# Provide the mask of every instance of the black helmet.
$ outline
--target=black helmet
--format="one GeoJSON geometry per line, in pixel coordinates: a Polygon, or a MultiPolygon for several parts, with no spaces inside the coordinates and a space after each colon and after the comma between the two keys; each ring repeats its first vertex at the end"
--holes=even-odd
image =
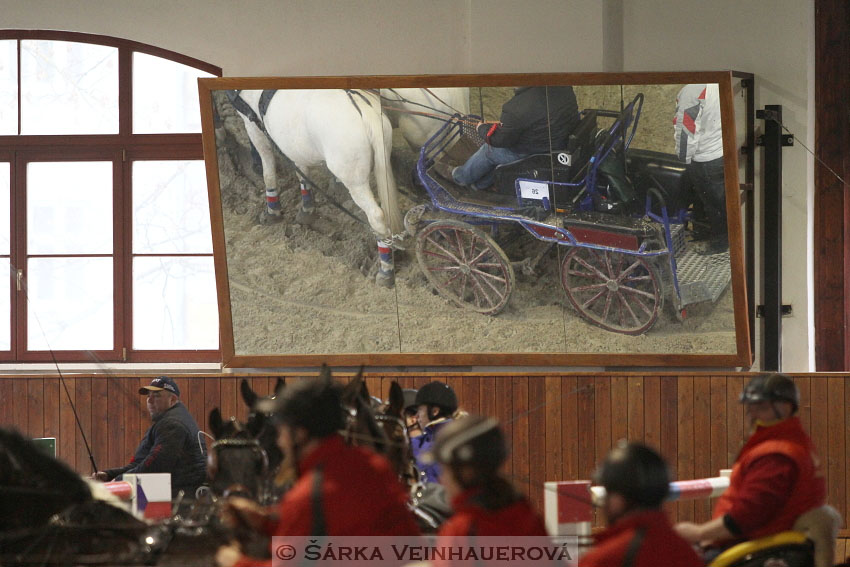
{"type": "Polygon", "coordinates": [[[292,385],[288,385],[275,400],[268,400],[272,405],[274,419],[279,423],[295,427],[302,427],[306,429],[311,437],[318,438],[326,437],[343,428],[344,424],[341,396],[342,388],[328,377],[319,378],[300,381],[292,385]]]}
{"type": "Polygon", "coordinates": [[[483,470],[495,470],[507,459],[507,450],[504,435],[496,419],[477,416],[468,416],[448,423],[438,431],[434,444],[426,460],[435,460],[440,463],[451,466],[469,464],[483,470]]]}
{"type": "Polygon", "coordinates": [[[453,389],[445,383],[439,382],[431,382],[419,389],[415,398],[415,405],[432,405],[437,406],[449,413],[455,412],[458,407],[458,402],[457,397],[453,389]]]}
{"type": "Polygon", "coordinates": [[[745,404],[756,403],[763,401],[783,401],[790,402],[793,407],[793,412],[796,413],[799,407],[799,391],[796,385],[788,376],[778,373],[756,376],[746,386],[740,397],[740,401],[745,404]]]}
{"type": "Polygon", "coordinates": [[[416,409],[416,403],[417,389],[403,389],[403,398],[404,402],[403,411],[406,413],[415,413],[416,409]]]}
{"type": "Polygon", "coordinates": [[[608,493],[619,493],[633,506],[644,508],[656,508],[660,506],[669,491],[670,476],[666,463],[658,453],[643,444],[622,442],[609,452],[595,476],[596,483],[602,485],[608,493]]]}

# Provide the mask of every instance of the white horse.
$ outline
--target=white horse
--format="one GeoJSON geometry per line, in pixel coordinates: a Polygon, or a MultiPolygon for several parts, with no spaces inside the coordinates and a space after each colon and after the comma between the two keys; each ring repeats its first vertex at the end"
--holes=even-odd
{"type": "Polygon", "coordinates": [[[396,185],[389,163],[392,140],[392,126],[382,113],[379,98],[373,93],[364,91],[328,90],[284,90],[272,91],[246,90],[231,94],[231,100],[243,119],[249,137],[261,159],[266,190],[266,213],[272,217],[280,217],[281,213],[272,143],[297,166],[302,198],[299,218],[312,215],[314,208],[312,192],[303,176],[310,167],[324,162],[329,170],[348,190],[352,199],[363,211],[378,241],[380,267],[376,277],[376,283],[389,287],[395,283],[391,248],[393,237],[402,234],[403,228],[396,185]],[[370,174],[374,170],[380,203],[376,202],[370,186],[370,174]]]}
{"type": "Polygon", "coordinates": [[[380,93],[385,113],[390,117],[412,149],[419,150],[431,136],[433,136],[442,125],[455,114],[469,115],[469,89],[465,87],[440,87],[438,88],[407,88],[381,89],[380,93]]]}

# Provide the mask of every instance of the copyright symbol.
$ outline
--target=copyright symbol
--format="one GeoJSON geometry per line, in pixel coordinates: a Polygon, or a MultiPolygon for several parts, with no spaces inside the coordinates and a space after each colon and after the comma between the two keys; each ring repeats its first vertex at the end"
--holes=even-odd
{"type": "Polygon", "coordinates": [[[277,558],[283,560],[289,560],[295,557],[296,551],[294,547],[290,545],[281,545],[276,548],[275,553],[277,558]]]}

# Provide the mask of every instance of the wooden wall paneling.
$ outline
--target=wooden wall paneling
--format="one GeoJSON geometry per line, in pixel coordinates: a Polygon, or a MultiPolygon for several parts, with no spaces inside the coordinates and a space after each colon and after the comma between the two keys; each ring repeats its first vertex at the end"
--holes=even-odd
{"type": "Polygon", "coordinates": [[[608,379],[600,378],[596,378],[594,382],[594,402],[595,438],[595,452],[594,463],[596,464],[602,461],[612,446],[612,421],[611,398],[611,384],[608,379]]]}
{"type": "Polygon", "coordinates": [[[201,419],[206,422],[210,411],[216,407],[221,407],[221,399],[220,380],[213,378],[200,378],[204,386],[203,408],[203,412],[201,415],[193,414],[196,420],[201,419]]]}
{"type": "MultiPolygon", "coordinates": [[[[139,395],[138,390],[142,385],[140,379],[126,378],[121,380],[124,385],[124,410],[126,416],[124,434],[124,451],[114,466],[127,463],[134,453],[141,440],[143,432],[147,430],[146,423],[143,427],[143,420],[147,415],[147,410],[141,406],[146,402],[145,396],[139,395]]],[[[181,385],[181,392],[185,393],[181,385]]]]}
{"type": "Polygon", "coordinates": [[[90,390],[89,392],[91,408],[90,434],[89,438],[93,453],[96,457],[98,463],[105,458],[109,463],[108,408],[108,379],[100,375],[89,377],[90,390]]]}
{"type": "Polygon", "coordinates": [[[643,378],[643,399],[644,433],[643,438],[645,443],[659,452],[661,451],[661,402],[660,391],[661,379],[657,376],[648,376],[643,378]]]}
{"type": "Polygon", "coordinates": [[[794,377],[794,381],[798,388],[800,396],[800,407],[798,411],[798,416],[804,428],[810,432],[811,424],[811,378],[806,376],[804,377],[794,377]]]}
{"type": "MultiPolygon", "coordinates": [[[[694,478],[694,434],[695,430],[694,423],[694,377],[678,377],[677,395],[678,401],[678,424],[677,467],[678,471],[677,478],[683,480],[694,478]]],[[[678,507],[678,521],[694,521],[694,501],[681,501],[678,507]]]]}
{"type": "Polygon", "coordinates": [[[27,435],[29,426],[28,419],[28,380],[23,378],[12,379],[12,388],[13,392],[10,402],[12,405],[12,422],[15,426],[22,434],[27,435]]]}
{"type": "Polygon", "coordinates": [[[44,396],[44,424],[43,437],[56,437],[57,451],[61,436],[59,405],[60,401],[60,395],[64,395],[61,391],[61,387],[58,380],[46,379],[43,382],[44,396]]]}
{"type": "MultiPolygon", "coordinates": [[[[74,431],[75,435],[77,471],[84,475],[93,472],[88,452],[82,437],[83,432],[90,443],[92,443],[92,426],[92,406],[91,402],[92,388],[92,378],[87,376],[81,376],[76,379],[76,394],[75,403],[77,414],[82,431],[76,427],[74,431]]],[[[112,466],[118,466],[123,463],[111,464],[106,461],[107,455],[102,452],[95,452],[95,447],[91,446],[92,451],[95,457],[95,463],[99,469],[104,470],[112,466]]]]}
{"type": "Polygon", "coordinates": [[[460,399],[462,399],[462,405],[470,414],[481,415],[480,388],[480,378],[476,376],[469,376],[462,379],[460,386],[456,391],[460,399]]]}
{"type": "MultiPolygon", "coordinates": [[[[809,431],[815,448],[821,460],[822,471],[825,476],[829,494],[831,479],[829,474],[830,470],[828,465],[829,455],[829,444],[828,393],[828,379],[822,376],[811,379],[811,427],[809,431]]],[[[832,501],[828,500],[828,504],[835,505],[832,501]]]]}
{"type": "Polygon", "coordinates": [[[15,423],[13,410],[14,400],[13,378],[0,378],[0,427],[10,427],[15,423]]]}
{"type": "Polygon", "coordinates": [[[746,433],[746,429],[743,405],[738,401],[744,385],[744,381],[741,377],[730,376],[727,380],[727,462],[734,463],[743,444],[743,440],[746,433]]]}
{"type": "Polygon", "coordinates": [[[43,417],[44,403],[43,378],[30,378],[26,380],[27,388],[26,404],[27,408],[27,426],[26,428],[27,436],[31,438],[39,437],[43,437],[43,432],[44,424],[43,417]]]}
{"type": "MultiPolygon", "coordinates": [[[[124,448],[126,422],[125,415],[129,407],[125,408],[126,394],[131,387],[130,380],[109,377],[96,379],[97,386],[106,390],[106,402],[105,422],[107,449],[105,455],[106,463],[117,463],[113,466],[129,461],[129,456],[124,448]]],[[[137,393],[136,398],[143,398],[137,393]]],[[[94,422],[99,422],[96,416],[94,422]]],[[[130,451],[135,450],[131,447],[130,451]]]]}
{"type": "Polygon", "coordinates": [[[375,396],[382,399],[382,392],[381,377],[365,377],[364,380],[365,383],[370,396],[375,396]]]}
{"type": "MultiPolygon", "coordinates": [[[[532,503],[538,511],[543,512],[543,493],[546,476],[547,461],[551,458],[547,451],[547,438],[549,432],[547,426],[547,409],[545,383],[546,378],[542,376],[534,376],[527,379],[528,391],[528,449],[529,487],[532,503]]],[[[516,380],[523,380],[522,376],[516,380]]]]}
{"type": "MultiPolygon", "coordinates": [[[[726,376],[713,376],[710,380],[710,435],[710,476],[718,476],[721,469],[731,468],[731,463],[728,459],[727,446],[728,433],[727,428],[728,415],[727,406],[727,391],[726,376]]],[[[713,509],[716,499],[711,499],[709,503],[710,509],[713,509]]]]}
{"type": "Polygon", "coordinates": [[[844,377],[829,377],[824,379],[827,383],[827,404],[826,408],[827,420],[828,443],[825,454],[821,453],[821,459],[825,463],[828,475],[827,494],[827,502],[834,507],[841,513],[842,517],[846,517],[846,489],[845,415],[844,402],[845,396],[844,377]]]}
{"type": "MultiPolygon", "coordinates": [[[[57,456],[73,469],[81,472],[85,470],[82,466],[78,466],[76,444],[77,426],[72,408],[75,402],[76,386],[76,379],[72,377],[65,377],[64,386],[60,386],[59,409],[60,434],[57,439],[57,456]]],[[[2,382],[11,382],[8,380],[0,380],[0,389],[2,382]]],[[[98,463],[99,468],[104,466],[98,463]]]]}
{"type": "Polygon", "coordinates": [[[645,442],[645,404],[644,400],[645,390],[645,377],[641,376],[629,376],[627,379],[627,402],[628,406],[627,417],[627,437],[630,441],[645,442]]]}
{"type": "MultiPolygon", "coordinates": [[[[847,464],[850,459],[850,443],[847,442],[850,440],[850,419],[845,419],[845,443],[844,454],[841,462],[847,464]]],[[[845,528],[848,524],[846,519],[848,511],[850,511],[850,473],[849,475],[845,469],[845,503],[844,516],[845,520],[844,524],[845,528]]],[[[850,388],[846,385],[847,377],[842,377],[845,382],[844,397],[844,408],[850,408],[850,388]]]]}
{"type": "Polygon", "coordinates": [[[205,406],[205,384],[206,378],[198,377],[193,377],[189,378],[181,378],[178,384],[181,390],[181,400],[187,408],[189,412],[195,419],[198,424],[200,429],[210,433],[208,416],[211,409],[207,410],[205,406]]]}
{"type": "Polygon", "coordinates": [[[533,501],[534,488],[530,486],[529,439],[530,404],[528,379],[523,377],[511,377],[511,396],[512,446],[511,450],[513,465],[512,475],[516,486],[533,501]]]}
{"type": "MultiPolygon", "coordinates": [[[[495,388],[496,416],[503,425],[506,440],[513,453],[515,449],[513,442],[514,427],[513,400],[512,378],[508,376],[500,376],[495,379],[495,388]]],[[[515,457],[508,460],[505,468],[505,472],[515,483],[517,487],[522,490],[523,488],[522,484],[515,479],[514,469],[515,457]]]]}
{"type": "MultiPolygon", "coordinates": [[[[597,463],[596,454],[596,418],[595,414],[596,400],[596,386],[594,377],[578,377],[577,382],[576,403],[577,407],[575,423],[575,428],[571,430],[562,430],[563,437],[567,438],[571,436],[575,441],[575,445],[578,449],[577,456],[578,473],[576,479],[590,479],[597,463]]],[[[569,415],[562,426],[570,425],[569,415]]],[[[567,395],[573,395],[568,390],[567,395]]]]}
{"type": "MultiPolygon", "coordinates": [[[[231,417],[237,418],[237,410],[238,406],[241,402],[239,398],[237,379],[232,377],[222,377],[217,380],[220,382],[220,410],[224,419],[228,419],[231,417]]],[[[213,378],[206,378],[205,381],[210,382],[217,379],[213,378]]]]}
{"type": "Polygon", "coordinates": [[[628,378],[624,376],[614,376],[610,378],[611,386],[611,448],[619,441],[623,439],[628,439],[628,415],[629,411],[628,398],[628,378]]]}
{"type": "MultiPolygon", "coordinates": [[[[497,415],[496,392],[496,377],[481,377],[479,380],[479,410],[481,415],[500,417],[497,415]]],[[[506,423],[500,419],[503,429],[506,423]]]]}
{"type": "MultiPolygon", "coordinates": [[[[463,382],[468,378],[461,377],[456,376],[456,377],[446,377],[446,383],[455,393],[459,399],[463,392],[463,382]]],[[[470,406],[464,406],[464,408],[468,413],[472,414],[476,413],[474,410],[470,409],[470,406]]]]}
{"type": "MultiPolygon", "coordinates": [[[[693,381],[694,394],[693,398],[694,432],[693,436],[694,450],[694,478],[704,478],[716,475],[716,471],[712,471],[711,462],[711,435],[712,425],[711,402],[711,376],[694,376],[693,381]]],[[[709,499],[699,499],[694,502],[694,513],[696,522],[704,522],[711,519],[711,503],[709,499]]]]}
{"type": "Polygon", "coordinates": [[[836,541],[834,557],[834,561],[837,563],[844,561],[847,556],[847,539],[839,537],[836,541]]]}
{"type": "MultiPolygon", "coordinates": [[[[572,467],[565,465],[567,451],[565,450],[568,440],[563,436],[562,423],[565,418],[563,411],[568,399],[561,396],[561,388],[570,379],[565,377],[563,380],[555,376],[545,376],[543,380],[543,397],[545,406],[541,409],[544,420],[543,428],[545,432],[544,446],[539,449],[545,452],[545,468],[543,474],[543,482],[572,479],[572,467]]],[[[575,396],[570,396],[569,399],[575,402],[575,396]]],[[[574,415],[575,411],[566,411],[574,415]]]]}
{"type": "MultiPolygon", "coordinates": [[[[678,379],[674,376],[662,376],[660,380],[660,422],[661,426],[660,447],[661,453],[667,461],[670,468],[671,476],[676,479],[680,478],[677,456],[678,452],[678,379]]],[[[678,502],[664,505],[669,517],[675,520],[678,516],[678,502]]]]}

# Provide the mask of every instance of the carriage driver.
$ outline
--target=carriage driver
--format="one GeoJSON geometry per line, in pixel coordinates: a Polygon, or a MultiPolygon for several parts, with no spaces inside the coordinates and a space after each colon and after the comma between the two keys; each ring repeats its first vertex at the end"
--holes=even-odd
{"type": "Polygon", "coordinates": [[[677,525],[675,530],[687,540],[707,548],[706,556],[710,558],[721,550],[743,540],[760,538],[791,529],[797,518],[807,511],[824,505],[826,489],[818,458],[810,438],[795,415],[799,406],[799,392],[793,381],[784,374],[775,374],[756,376],[746,386],[741,396],[753,432],[741,450],[733,467],[729,487],[716,503],[712,520],[702,524],[685,522],[677,525]]]}
{"type": "MultiPolygon", "coordinates": [[[[277,510],[268,510],[245,498],[229,498],[224,516],[229,523],[263,532],[272,536],[395,536],[418,535],[419,531],[412,514],[406,506],[407,496],[389,462],[383,457],[366,448],[347,445],[338,431],[344,427],[341,388],[327,376],[288,385],[272,404],[278,429],[278,443],[286,456],[282,467],[289,467],[297,478],[291,489],[286,493],[277,510]]],[[[223,547],[217,555],[218,565],[255,565],[259,561],[239,556],[234,547],[223,547]]]]}
{"type": "Polygon", "coordinates": [[[453,414],[458,410],[458,401],[454,390],[446,384],[441,382],[431,382],[419,389],[414,400],[417,410],[417,420],[421,434],[417,437],[411,439],[411,447],[421,482],[426,483],[439,483],[439,463],[434,461],[425,463],[422,457],[433,445],[437,432],[451,421],[453,414]]]}
{"type": "Polygon", "coordinates": [[[499,474],[499,468],[507,458],[507,450],[504,435],[496,419],[477,416],[466,416],[458,419],[443,427],[437,435],[432,450],[423,456],[425,460],[435,460],[441,464],[440,482],[444,487],[454,513],[440,528],[438,536],[452,538],[482,536],[547,536],[543,521],[524,496],[518,493],[507,479],[499,474]]]}
{"type": "Polygon", "coordinates": [[[97,480],[110,481],[125,473],[171,473],[172,498],[176,497],[179,491],[183,490],[186,497],[194,498],[196,489],[207,480],[205,449],[204,441],[200,438],[198,425],[185,406],[179,399],[180,391],[175,381],[169,376],[159,376],[151,381],[150,385],[139,389],[139,394],[146,396],[146,403],[152,424],[143,437],[130,462],[125,466],[97,472],[91,476],[97,480]]]}
{"type": "Polygon", "coordinates": [[[486,189],[494,183],[494,171],[498,165],[507,164],[537,153],[546,153],[559,148],[579,122],[580,118],[575,94],[572,86],[551,86],[547,87],[521,87],[514,89],[514,96],[503,105],[499,122],[477,124],[477,132],[486,141],[462,166],[454,167],[439,161],[435,166],[435,172],[452,182],[479,190],[486,189]]]}
{"type": "Polygon", "coordinates": [[[606,457],[595,476],[595,482],[605,487],[606,493],[603,508],[607,524],[606,529],[595,536],[594,548],[580,560],[581,567],[595,567],[629,565],[633,567],[652,567],[666,565],[681,567],[699,567],[705,564],[688,543],[676,534],[661,506],[669,491],[670,477],[666,463],[654,450],[642,444],[621,441],[606,457]]]}

